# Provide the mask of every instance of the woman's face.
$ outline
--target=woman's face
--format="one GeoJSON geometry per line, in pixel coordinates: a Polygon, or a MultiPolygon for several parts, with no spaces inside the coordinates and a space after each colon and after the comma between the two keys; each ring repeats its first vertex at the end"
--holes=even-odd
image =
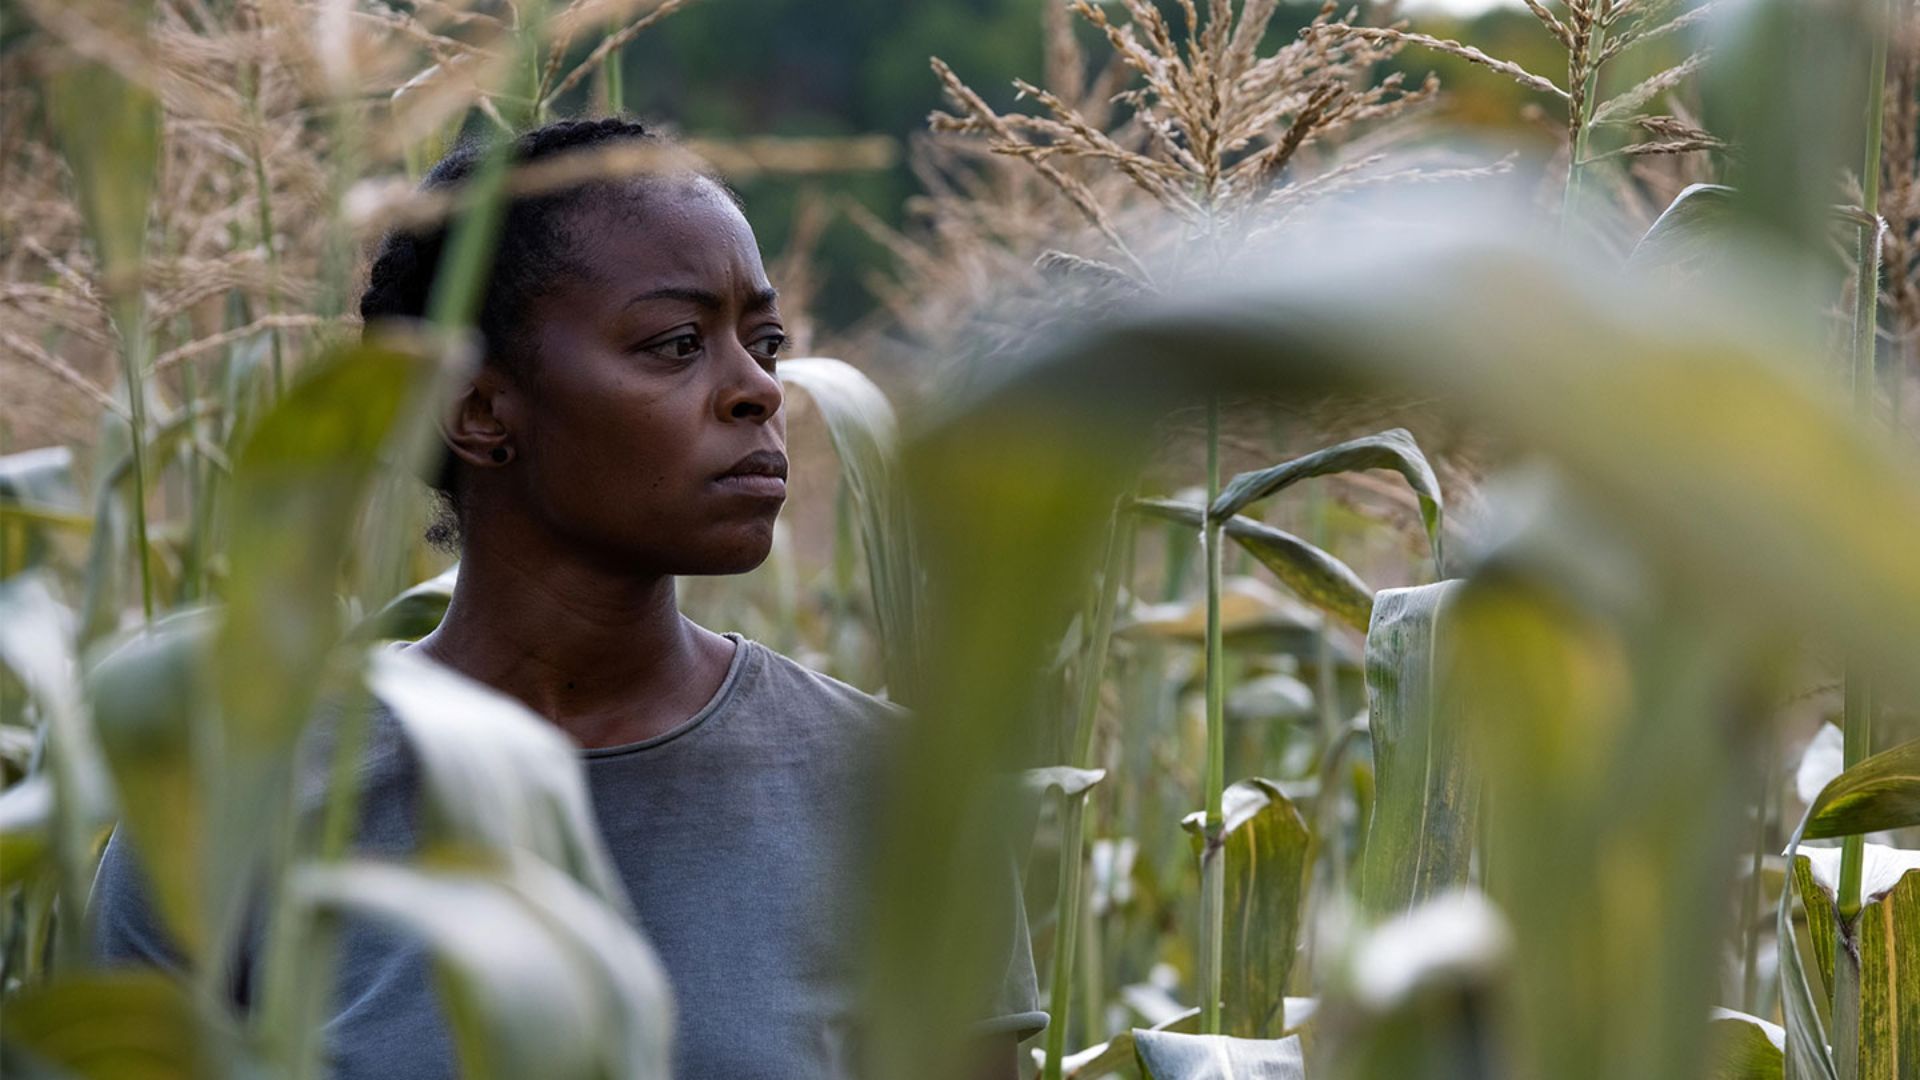
{"type": "Polygon", "coordinates": [[[565,224],[577,244],[577,270],[545,291],[527,311],[533,355],[514,384],[525,405],[510,422],[518,459],[502,472],[540,526],[590,557],[659,574],[725,574],[749,571],[766,558],[785,493],[785,415],[774,361],[784,341],[782,322],[750,226],[730,198],[711,181],[690,178],[634,184],[620,198],[591,200],[570,212],[565,224]]]}

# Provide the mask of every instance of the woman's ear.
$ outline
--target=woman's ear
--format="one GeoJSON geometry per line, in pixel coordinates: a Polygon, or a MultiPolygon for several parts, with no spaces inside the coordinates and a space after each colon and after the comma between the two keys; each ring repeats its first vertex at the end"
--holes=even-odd
{"type": "Polygon", "coordinates": [[[442,422],[442,437],[452,453],[467,465],[481,469],[498,467],[512,461],[517,453],[513,420],[517,412],[512,383],[498,369],[485,365],[455,398],[442,422]]]}

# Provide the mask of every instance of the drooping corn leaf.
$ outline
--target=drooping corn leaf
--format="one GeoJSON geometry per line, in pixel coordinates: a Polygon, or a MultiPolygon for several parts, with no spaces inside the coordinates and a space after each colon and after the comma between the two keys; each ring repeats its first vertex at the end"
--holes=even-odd
{"type": "Polygon", "coordinates": [[[898,478],[899,433],[892,405],[867,376],[845,362],[825,357],[781,361],[778,373],[783,382],[806,391],[820,413],[840,462],[842,481],[852,493],[860,513],[860,535],[878,622],[878,634],[884,654],[889,694],[896,701],[913,705],[913,681],[920,655],[919,582],[914,543],[898,478]]]}
{"type": "Polygon", "coordinates": [[[598,1080],[607,1076],[668,1076],[672,1015],[671,998],[656,955],[629,923],[570,877],[524,855],[497,868],[433,869],[367,861],[351,861],[305,867],[291,881],[298,900],[321,914],[343,914],[386,922],[424,941],[441,972],[441,996],[464,1077],[505,1079],[528,1076],[598,1080]]]}
{"type": "Polygon", "coordinates": [[[1266,469],[1239,474],[1230,481],[1209,508],[1209,517],[1218,520],[1231,517],[1255,501],[1273,495],[1301,479],[1339,473],[1388,468],[1404,477],[1420,502],[1422,522],[1431,546],[1436,573],[1443,573],[1441,526],[1444,505],[1435,473],[1409,432],[1398,428],[1348,441],[1266,469]]]}
{"type": "MultiPolygon", "coordinates": [[[[1222,972],[1223,1018],[1227,1034],[1239,1039],[1277,1039],[1287,1030],[1286,991],[1300,940],[1303,904],[1310,884],[1312,837],[1303,815],[1276,783],[1254,777],[1229,786],[1223,793],[1224,893],[1225,927],[1222,972]]],[[[1189,833],[1204,842],[1206,814],[1199,811],[1182,821],[1189,833]]]]}
{"type": "Polygon", "coordinates": [[[9,997],[5,1011],[0,1011],[0,1055],[53,1070],[53,1075],[101,1080],[140,1080],[211,1075],[213,1064],[234,1053],[234,1046],[206,1045],[201,1039],[208,1026],[201,1024],[185,986],[155,970],[122,971],[73,973],[9,997]]]}
{"type": "Polygon", "coordinates": [[[1367,640],[1366,667],[1370,732],[1377,786],[1361,871],[1361,900],[1370,912],[1389,915],[1467,879],[1480,793],[1470,759],[1463,707],[1442,694],[1440,667],[1443,609],[1457,587],[1456,581],[1377,593],[1367,640]]]}
{"type": "Polygon", "coordinates": [[[1920,823],[1920,740],[1914,740],[1866,758],[1825,785],[1809,808],[1805,839],[1831,838],[1907,827],[1920,823]]]}
{"type": "Polygon", "coordinates": [[[1716,262],[1729,254],[1728,242],[1738,223],[1734,202],[1735,190],[1724,185],[1697,183],[1684,188],[1657,218],[1636,244],[1629,258],[1636,266],[1681,268],[1704,261],[1716,262]]]}
{"type": "Polygon", "coordinates": [[[1260,1040],[1139,1029],[1132,1032],[1135,1050],[1143,1073],[1151,1080],[1305,1080],[1304,1055],[1299,1035],[1282,1039],[1260,1040]]]}
{"type": "MultiPolygon", "coordinates": [[[[1356,628],[1364,631],[1370,617],[1373,600],[1372,589],[1346,564],[1320,548],[1283,531],[1253,519],[1237,515],[1228,519],[1222,530],[1253,555],[1300,598],[1356,628]]],[[[1140,499],[1134,503],[1137,510],[1199,530],[1203,510],[1198,504],[1169,499],[1140,499]]]]}
{"type": "Polygon", "coordinates": [[[515,700],[405,649],[379,648],[369,657],[368,686],[399,720],[418,759],[423,787],[423,837],[427,842],[492,852],[502,857],[524,850],[567,873],[603,902],[625,911],[627,898],[600,837],[577,747],[553,726],[515,700]]]}
{"type": "Polygon", "coordinates": [[[1710,1018],[1709,1080],[1783,1080],[1785,1035],[1781,1026],[1751,1015],[1716,1007],[1710,1018]]]}

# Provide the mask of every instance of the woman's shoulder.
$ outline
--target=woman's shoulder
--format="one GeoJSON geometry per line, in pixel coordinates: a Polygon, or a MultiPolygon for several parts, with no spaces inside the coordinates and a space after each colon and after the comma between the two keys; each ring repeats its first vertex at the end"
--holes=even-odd
{"type": "Polygon", "coordinates": [[[758,699],[755,704],[775,707],[783,714],[890,730],[904,724],[910,715],[904,707],[881,696],[863,690],[751,639],[741,638],[742,647],[752,649],[755,674],[749,693],[758,699]]]}

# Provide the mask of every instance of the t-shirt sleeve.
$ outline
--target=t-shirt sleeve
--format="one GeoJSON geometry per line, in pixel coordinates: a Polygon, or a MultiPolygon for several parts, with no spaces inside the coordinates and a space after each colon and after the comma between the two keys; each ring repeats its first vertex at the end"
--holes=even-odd
{"type": "Polygon", "coordinates": [[[1020,1042],[1041,1032],[1049,1023],[1049,1016],[1041,1007],[1019,867],[1010,851],[1005,860],[1005,875],[996,883],[996,893],[1009,909],[1006,921],[1005,968],[983,1021],[975,1025],[975,1034],[986,1035],[1012,1034],[1020,1042]]]}
{"type": "Polygon", "coordinates": [[[182,971],[186,965],[181,950],[164,927],[152,900],[151,886],[123,830],[116,827],[106,846],[88,902],[93,922],[91,946],[95,959],[104,966],[147,966],[182,971]]]}

